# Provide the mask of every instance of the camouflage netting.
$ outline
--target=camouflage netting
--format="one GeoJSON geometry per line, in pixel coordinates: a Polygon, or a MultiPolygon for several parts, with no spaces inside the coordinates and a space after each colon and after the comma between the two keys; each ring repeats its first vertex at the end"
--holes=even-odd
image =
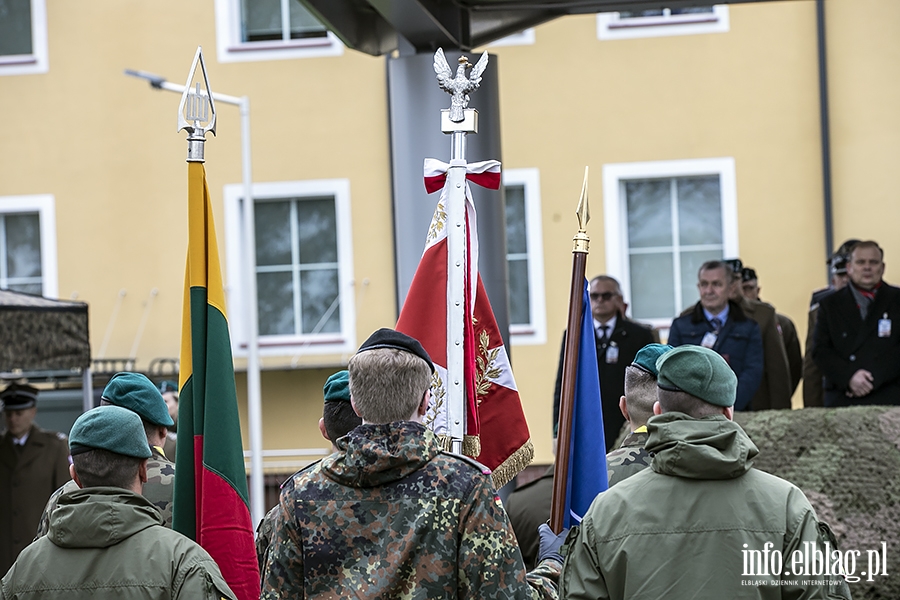
{"type": "Polygon", "coordinates": [[[756,468],[793,482],[806,494],[821,520],[828,522],[836,535],[841,552],[853,549],[861,551],[856,573],[866,569],[866,550],[881,550],[882,542],[887,542],[887,576],[877,576],[872,583],[865,580],[850,584],[854,600],[900,600],[900,493],[900,407],[874,406],[835,409],[815,408],[790,411],[766,411],[735,414],[735,420],[741,424],[760,449],[760,453],[754,464],[756,468]]]}
{"type": "Polygon", "coordinates": [[[15,370],[34,371],[83,369],[90,366],[90,348],[88,328],[88,304],[80,302],[61,301],[0,289],[0,372],[10,372],[15,370]]]}

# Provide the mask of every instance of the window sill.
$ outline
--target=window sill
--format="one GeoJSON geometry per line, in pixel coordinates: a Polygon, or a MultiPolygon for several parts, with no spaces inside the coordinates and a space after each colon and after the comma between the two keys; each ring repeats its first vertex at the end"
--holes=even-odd
{"type": "Polygon", "coordinates": [[[32,54],[24,54],[22,55],[12,55],[0,56],[0,67],[8,66],[29,65],[34,65],[38,64],[38,60],[36,56],[32,54]]]}
{"type": "Polygon", "coordinates": [[[614,30],[619,29],[627,29],[649,27],[671,26],[701,24],[715,23],[719,23],[719,17],[714,14],[702,15],[704,16],[693,15],[689,15],[673,17],[642,17],[613,21],[607,24],[608,29],[614,30]]]}
{"type": "Polygon", "coordinates": [[[284,41],[260,42],[249,42],[236,45],[231,45],[227,47],[227,52],[236,52],[241,53],[246,52],[267,51],[290,50],[312,48],[330,48],[333,44],[331,37],[321,37],[319,38],[313,38],[284,41]]]}

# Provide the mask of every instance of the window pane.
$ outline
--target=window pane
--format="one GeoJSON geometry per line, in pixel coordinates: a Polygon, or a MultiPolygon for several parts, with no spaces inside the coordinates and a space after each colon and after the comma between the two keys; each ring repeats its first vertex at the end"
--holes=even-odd
{"type": "Polygon", "coordinates": [[[281,0],[241,0],[242,14],[242,41],[246,41],[283,40],[281,12],[281,0]]]}
{"type": "Polygon", "coordinates": [[[675,315],[674,283],[673,270],[673,259],[671,253],[633,254],[630,259],[632,307],[633,316],[638,319],[661,318],[669,318],[675,315]]]}
{"type": "Polygon", "coordinates": [[[722,258],[722,250],[712,250],[709,251],[683,252],[680,257],[681,265],[681,271],[682,309],[686,308],[699,301],[699,293],[697,288],[699,267],[705,262],[712,260],[718,260],[722,258]]]}
{"type": "Polygon", "coordinates": [[[34,277],[41,277],[41,247],[39,217],[37,213],[31,214],[11,214],[5,216],[7,248],[7,273],[9,278],[34,277]]]}
{"type": "Polygon", "coordinates": [[[322,37],[327,34],[327,30],[306,8],[299,0],[290,0],[289,5],[290,15],[291,37],[293,39],[312,37],[322,37]]]}
{"type": "Polygon", "coordinates": [[[255,202],[255,236],[257,264],[265,266],[276,265],[291,265],[292,261],[291,247],[290,214],[290,201],[269,202],[255,202]]]}
{"type": "Polygon", "coordinates": [[[8,287],[9,290],[13,291],[26,293],[36,295],[42,295],[42,284],[10,284],[8,287]]]}
{"type": "Polygon", "coordinates": [[[619,18],[637,18],[641,17],[662,16],[663,14],[663,9],[649,9],[645,10],[639,10],[619,11],[619,18]]]}
{"type": "Polygon", "coordinates": [[[625,182],[628,222],[629,247],[634,248],[668,246],[672,245],[671,224],[670,191],[670,180],[637,180],[625,182]]]}
{"type": "Polygon", "coordinates": [[[693,7],[671,8],[671,15],[682,14],[705,13],[713,13],[714,11],[713,6],[697,6],[693,7]]]}
{"type": "Polygon", "coordinates": [[[524,186],[507,186],[505,190],[506,205],[505,214],[506,218],[507,254],[520,254],[527,253],[527,246],[524,186]]]}
{"type": "Polygon", "coordinates": [[[0,55],[32,54],[32,28],[30,0],[0,0],[0,55]]]}
{"type": "Polygon", "coordinates": [[[510,324],[530,324],[531,320],[530,315],[529,281],[528,278],[528,263],[527,259],[517,259],[508,261],[509,286],[510,324]]]}
{"type": "Polygon", "coordinates": [[[718,176],[679,178],[677,182],[680,240],[680,245],[711,244],[722,244],[722,220],[720,194],[720,184],[718,176]]]}
{"type": "Polygon", "coordinates": [[[333,198],[321,198],[319,199],[303,199],[297,201],[297,212],[300,252],[299,257],[300,264],[327,263],[338,262],[335,207],[333,198]]]}
{"type": "Polygon", "coordinates": [[[290,335],[295,333],[294,318],[292,276],[291,272],[280,272],[276,273],[259,273],[257,277],[257,285],[259,324],[259,335],[290,335]]]}
{"type": "MultiPolygon", "coordinates": [[[[305,271],[300,273],[301,289],[302,333],[311,333],[315,331],[320,321],[338,297],[338,269],[320,269],[311,271],[305,271]]],[[[324,323],[318,328],[317,333],[331,333],[340,332],[340,307],[336,305],[324,323]]]]}

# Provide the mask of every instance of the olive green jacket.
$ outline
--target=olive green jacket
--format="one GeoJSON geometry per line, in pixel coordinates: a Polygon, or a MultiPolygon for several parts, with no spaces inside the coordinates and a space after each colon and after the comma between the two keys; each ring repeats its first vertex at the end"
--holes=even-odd
{"type": "Polygon", "coordinates": [[[563,551],[566,555],[559,597],[570,599],[659,599],[704,598],[715,599],[848,598],[850,593],[842,578],[787,576],[793,551],[809,548],[824,550],[826,540],[833,550],[835,542],[827,526],[818,522],[816,514],[803,493],[791,483],[750,467],[759,451],[740,426],[721,415],[696,419],[674,412],[649,419],[646,450],[654,455],[651,466],[601,493],[592,504],[577,533],[571,534],[563,551]],[[749,564],[766,550],[780,552],[785,562],[781,577],[759,576],[760,564],[749,564]],[[820,583],[829,579],[836,585],[830,587],[820,583]]]}
{"type": "Polygon", "coordinates": [[[145,498],[131,491],[109,487],[90,487],[62,495],[56,510],[51,514],[49,533],[25,548],[0,584],[0,600],[65,599],[117,600],[142,599],[235,599],[216,564],[206,551],[190,539],[163,526],[158,510],[145,498]]]}

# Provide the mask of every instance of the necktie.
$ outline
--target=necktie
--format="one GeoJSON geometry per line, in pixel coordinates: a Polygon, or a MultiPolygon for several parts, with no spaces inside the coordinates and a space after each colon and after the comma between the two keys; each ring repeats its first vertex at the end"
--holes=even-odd
{"type": "Polygon", "coordinates": [[[714,332],[718,334],[722,326],[722,322],[720,318],[715,317],[711,319],[711,322],[714,332]]]}
{"type": "Polygon", "coordinates": [[[601,325],[598,329],[600,335],[599,336],[598,343],[601,348],[605,348],[609,340],[607,330],[608,332],[609,325],[601,325]]]}

